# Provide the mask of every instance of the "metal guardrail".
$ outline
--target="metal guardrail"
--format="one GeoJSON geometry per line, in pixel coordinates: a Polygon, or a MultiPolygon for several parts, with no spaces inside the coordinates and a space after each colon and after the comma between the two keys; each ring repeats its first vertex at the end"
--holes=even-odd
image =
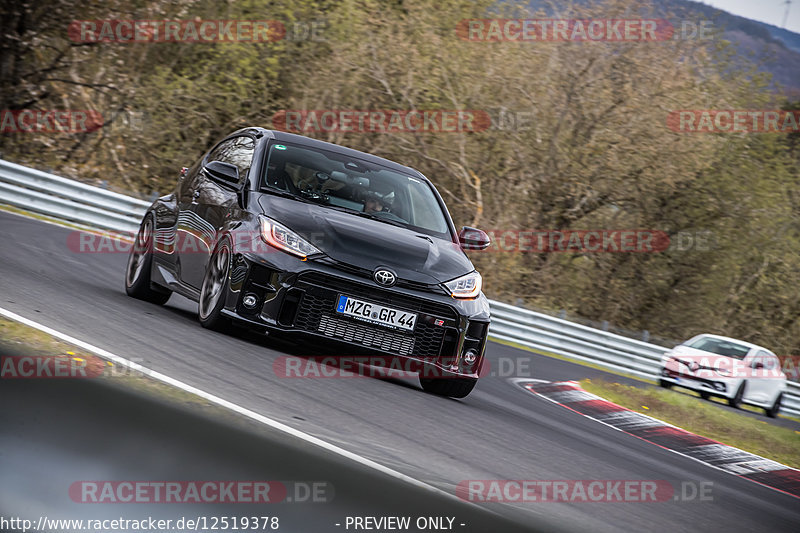
{"type": "MultiPolygon", "coordinates": [[[[492,316],[490,335],[494,338],[519,344],[534,349],[589,363],[617,372],[651,380],[658,380],[661,358],[666,348],[496,301],[490,301],[492,316]]],[[[26,210],[81,224],[113,231],[135,233],[149,202],[116,193],[5,161],[0,159],[0,201],[26,210]]],[[[781,412],[800,417],[800,383],[788,382],[781,412]]]]}
{"type": "Polygon", "coordinates": [[[30,211],[68,221],[112,231],[127,233],[135,233],[138,229],[142,217],[150,202],[123,195],[6,161],[0,159],[0,201],[7,204],[30,211]]]}

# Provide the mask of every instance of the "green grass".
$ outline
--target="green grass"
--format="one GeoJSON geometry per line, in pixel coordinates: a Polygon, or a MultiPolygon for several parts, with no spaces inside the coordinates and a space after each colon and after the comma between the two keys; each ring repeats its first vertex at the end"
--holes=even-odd
{"type": "Polygon", "coordinates": [[[603,381],[584,379],[580,383],[585,390],[631,410],[648,415],[696,434],[704,436],[795,468],[800,468],[800,431],[773,425],[764,420],[754,419],[739,413],[723,410],[688,391],[672,390],[657,388],[642,388],[603,381]]]}
{"type": "Polygon", "coordinates": [[[217,407],[202,398],[152,379],[141,373],[120,365],[115,365],[81,348],[62,341],[36,329],[0,316],[0,357],[5,355],[66,357],[82,359],[87,362],[87,368],[95,371],[88,374],[96,377],[90,379],[105,380],[165,400],[184,405],[198,406],[204,408],[217,407]]]}

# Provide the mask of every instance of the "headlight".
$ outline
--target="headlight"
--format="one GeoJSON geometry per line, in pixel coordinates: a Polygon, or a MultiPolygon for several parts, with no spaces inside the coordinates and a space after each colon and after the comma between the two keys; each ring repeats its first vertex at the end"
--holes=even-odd
{"type": "Polygon", "coordinates": [[[481,290],[482,286],[482,279],[479,273],[476,271],[463,276],[448,282],[444,284],[451,294],[452,297],[465,299],[477,297],[481,290]]]}
{"type": "Polygon", "coordinates": [[[321,251],[301,237],[298,234],[274,220],[262,216],[260,217],[261,231],[261,236],[263,240],[272,246],[285,252],[295,255],[304,259],[308,256],[321,253],[321,251]]]}

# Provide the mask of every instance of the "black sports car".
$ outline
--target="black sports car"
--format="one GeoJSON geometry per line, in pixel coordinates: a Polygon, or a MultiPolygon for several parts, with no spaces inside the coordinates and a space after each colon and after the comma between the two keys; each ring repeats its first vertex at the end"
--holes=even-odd
{"type": "Polygon", "coordinates": [[[163,305],[173,291],[198,302],[201,325],[220,330],[232,322],[270,333],[298,333],[347,344],[351,351],[375,353],[418,363],[427,370],[419,375],[425,391],[453,397],[466,397],[475,386],[482,364],[490,316],[488,301],[481,291],[481,278],[463,250],[485,248],[490,244],[486,232],[464,226],[458,234],[442,199],[430,181],[418,171],[372,155],[306,137],[258,128],[246,128],[228,135],[192,167],[183,169],[175,192],[157,199],[145,214],[127,265],[125,290],[131,296],[163,305]]]}

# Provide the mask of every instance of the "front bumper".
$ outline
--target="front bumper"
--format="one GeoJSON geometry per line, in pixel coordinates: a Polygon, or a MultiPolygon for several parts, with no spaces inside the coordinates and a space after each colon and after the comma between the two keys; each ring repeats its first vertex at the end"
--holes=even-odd
{"type": "Polygon", "coordinates": [[[490,317],[488,303],[482,294],[474,300],[458,300],[432,288],[426,290],[412,286],[381,287],[360,272],[347,272],[325,263],[301,260],[282,253],[275,253],[268,256],[236,254],[231,272],[230,289],[226,306],[229,315],[253,326],[262,326],[274,332],[298,333],[351,346],[354,354],[366,352],[383,354],[421,362],[437,371],[434,376],[478,378],[482,367],[490,317]],[[413,333],[364,322],[337,314],[334,309],[340,294],[415,313],[418,317],[413,333]],[[466,362],[464,356],[469,350],[478,355],[472,363],[466,362]],[[244,305],[245,296],[255,297],[256,305],[244,305]]]}
{"type": "Polygon", "coordinates": [[[714,396],[728,398],[732,397],[735,393],[737,388],[730,378],[708,378],[702,377],[692,374],[680,372],[669,368],[663,367],[660,373],[660,379],[678,386],[699,392],[704,392],[714,396]]]}

